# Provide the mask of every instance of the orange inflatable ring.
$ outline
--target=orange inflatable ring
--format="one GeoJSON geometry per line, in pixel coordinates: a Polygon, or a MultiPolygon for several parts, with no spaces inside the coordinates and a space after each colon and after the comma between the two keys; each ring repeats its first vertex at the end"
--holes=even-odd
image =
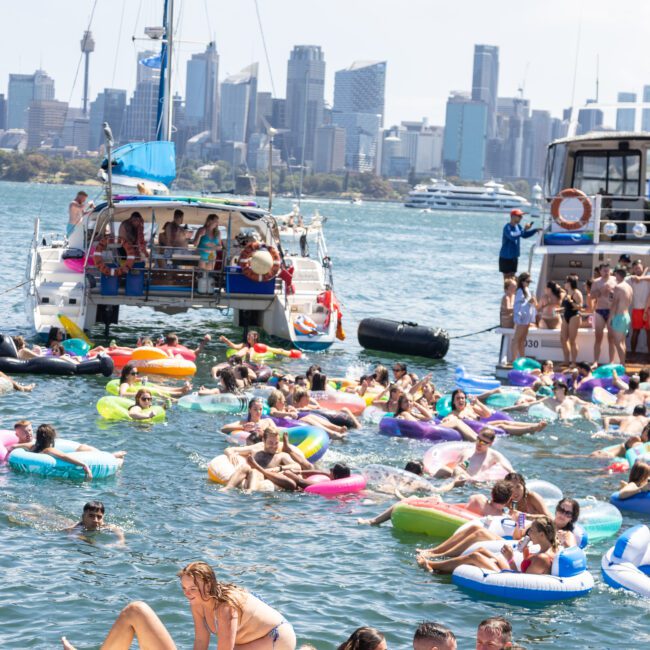
{"type": "Polygon", "coordinates": [[[260,282],[266,282],[276,277],[280,271],[281,265],[281,260],[278,251],[275,247],[262,244],[258,242],[251,242],[245,248],[239,256],[239,265],[244,276],[253,281],[260,282]],[[271,269],[267,273],[263,274],[255,273],[251,267],[251,261],[254,254],[259,250],[266,250],[271,255],[273,262],[271,269]]]}
{"type": "Polygon", "coordinates": [[[551,204],[551,214],[555,222],[563,229],[569,231],[577,230],[585,227],[591,218],[592,212],[591,204],[587,196],[580,190],[573,188],[561,190],[558,196],[554,198],[551,204]],[[581,202],[583,211],[580,219],[575,221],[570,221],[564,218],[560,213],[561,203],[566,198],[576,198],[581,202]]]}
{"type": "Polygon", "coordinates": [[[120,277],[127,274],[133,266],[137,258],[137,250],[132,244],[120,237],[106,236],[96,246],[93,256],[94,264],[102,274],[109,276],[120,277]],[[111,246],[115,246],[116,244],[122,247],[126,252],[126,259],[119,267],[115,268],[108,265],[104,262],[102,253],[111,246]]]}

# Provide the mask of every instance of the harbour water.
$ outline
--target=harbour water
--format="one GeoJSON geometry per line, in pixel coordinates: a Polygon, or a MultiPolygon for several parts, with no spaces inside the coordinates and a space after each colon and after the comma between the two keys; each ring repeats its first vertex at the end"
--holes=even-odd
{"type": "MultiPolygon", "coordinates": [[[[104,393],[104,377],[38,377],[35,392],[0,396],[1,429],[21,418],[53,423],[61,435],[109,450],[128,450],[124,469],[114,479],[82,483],[17,474],[0,465],[0,648],[55,648],[62,633],[80,648],[97,648],[120,608],[133,599],[146,600],[161,617],[180,648],[192,647],[193,621],[175,573],[190,560],[203,559],[212,564],[220,578],[240,584],[262,595],[293,623],[300,642],[310,642],[320,650],[332,649],[360,625],[373,625],[385,633],[390,649],[410,649],[413,632],[421,620],[438,620],[455,630],[461,648],[472,648],[478,622],[491,615],[506,615],[512,622],[516,639],[525,648],[645,648],[650,641],[647,620],[650,602],[607,587],[600,578],[600,557],[615,540],[607,540],[587,548],[589,565],[597,585],[587,598],[537,608],[477,599],[453,585],[447,576],[430,576],[416,567],[413,551],[428,539],[395,531],[387,524],[378,529],[357,525],[357,518],[374,516],[392,501],[370,493],[347,499],[328,499],[302,494],[245,495],[235,492],[224,494],[207,481],[206,466],[228,443],[218,429],[230,418],[172,409],[165,425],[107,424],[99,419],[94,404],[104,393]],[[107,504],[107,521],[125,528],[127,544],[121,549],[100,538],[92,545],[60,532],[77,519],[85,502],[96,498],[107,504]]],[[[285,363],[296,374],[315,361],[331,376],[361,371],[378,362],[390,364],[398,358],[362,350],[355,339],[358,320],[372,315],[446,327],[453,336],[496,325],[502,286],[497,261],[503,216],[421,213],[393,204],[304,201],[303,210],[308,217],[315,208],[328,217],[325,232],[334,266],[336,292],[342,304],[347,339],[327,353],[285,363]]],[[[581,422],[570,426],[552,425],[539,435],[499,440],[498,447],[525,476],[555,481],[569,496],[607,499],[620,477],[603,474],[603,464],[583,456],[600,445],[589,437],[595,428],[581,422]]],[[[0,217],[4,226],[0,252],[0,293],[22,281],[35,216],[40,216],[44,232],[64,229],[67,204],[77,189],[70,186],[0,183],[0,217]]],[[[214,338],[200,364],[194,385],[210,384],[209,367],[226,356],[215,342],[219,334],[238,335],[228,321],[217,313],[192,312],[171,318],[147,309],[130,309],[112,333],[121,343],[132,343],[139,334],[155,335],[173,328],[184,341],[197,342],[206,331],[214,338]]],[[[427,443],[382,437],[374,424],[352,433],[345,443],[334,443],[322,463],[345,462],[356,468],[372,462],[402,467],[407,459],[422,458],[427,443]]],[[[459,363],[475,374],[491,374],[496,360],[498,337],[489,333],[454,340],[445,361],[408,360],[409,368],[420,374],[431,372],[440,390],[453,387],[453,370],[459,363]]],[[[1,295],[2,332],[24,333],[28,326],[20,289],[1,295]]],[[[462,489],[448,498],[461,501],[472,491],[462,489]]],[[[290,211],[291,202],[277,200],[276,209],[290,211]]],[[[624,527],[641,521],[626,514],[624,527]]]]}

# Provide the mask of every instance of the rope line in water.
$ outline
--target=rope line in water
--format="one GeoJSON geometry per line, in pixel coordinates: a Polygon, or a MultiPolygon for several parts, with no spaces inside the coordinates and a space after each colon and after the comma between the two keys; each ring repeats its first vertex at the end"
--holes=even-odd
{"type": "Polygon", "coordinates": [[[455,339],[464,338],[491,331],[499,327],[500,327],[500,325],[496,325],[479,331],[469,333],[461,335],[452,336],[451,335],[450,340],[455,339]]]}
{"type": "Polygon", "coordinates": [[[30,280],[26,280],[8,289],[1,292],[0,291],[0,295],[3,295],[20,287],[32,281],[30,280]]]}

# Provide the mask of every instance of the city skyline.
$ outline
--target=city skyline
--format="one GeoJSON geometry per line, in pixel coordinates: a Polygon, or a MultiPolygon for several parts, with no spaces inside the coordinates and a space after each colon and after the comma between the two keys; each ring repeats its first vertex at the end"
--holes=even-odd
{"type": "MultiPolygon", "coordinates": [[[[525,79],[524,95],[535,108],[550,110],[553,116],[561,117],[563,109],[571,105],[575,51],[581,12],[582,22],[575,97],[577,107],[596,94],[596,57],[599,61],[600,100],[613,103],[619,92],[632,92],[640,96],[649,76],[641,65],[650,46],[643,37],[643,25],[650,17],[650,7],[626,0],[617,3],[617,13],[627,18],[618,29],[611,21],[611,8],[603,1],[563,3],[558,0],[522,4],[504,0],[489,8],[472,0],[460,0],[450,7],[412,0],[403,15],[396,12],[404,8],[390,1],[346,3],[334,0],[326,6],[303,6],[295,0],[258,0],[271,62],[276,99],[284,96],[286,85],[286,61],[294,44],[320,44],[326,60],[325,102],[333,103],[334,72],[361,58],[388,61],[385,125],[427,117],[432,124],[443,124],[447,99],[453,90],[472,91],[473,44],[484,43],[499,47],[499,96],[515,96],[525,79]],[[638,58],[633,58],[618,42],[637,42],[638,58]],[[291,22],[281,18],[289,13],[293,16],[291,22]]],[[[92,0],[69,0],[72,9],[61,21],[60,8],[40,0],[27,0],[12,8],[12,21],[3,21],[0,31],[6,51],[0,62],[0,87],[6,93],[9,72],[31,74],[41,66],[57,83],[57,99],[80,107],[83,93],[82,65],[73,90],[72,85],[80,55],[79,46],[93,4],[92,0]],[[15,24],[30,26],[30,46],[15,24]],[[53,45],[51,26],[57,26],[57,44],[53,45]],[[32,15],[39,15],[40,20],[31,22],[32,15]]],[[[260,60],[259,91],[272,91],[253,3],[224,2],[217,7],[177,1],[177,40],[202,44],[180,44],[175,65],[174,90],[184,96],[186,63],[190,56],[205,50],[207,43],[214,38],[220,56],[220,80],[260,60]],[[245,29],[231,30],[230,24],[245,25],[245,29]]],[[[135,87],[134,52],[147,46],[141,42],[131,43],[132,35],[141,36],[145,26],[160,23],[161,2],[145,2],[136,24],[137,4],[98,1],[91,27],[97,47],[91,57],[90,96],[94,98],[106,87],[126,89],[130,97],[135,87]]]]}

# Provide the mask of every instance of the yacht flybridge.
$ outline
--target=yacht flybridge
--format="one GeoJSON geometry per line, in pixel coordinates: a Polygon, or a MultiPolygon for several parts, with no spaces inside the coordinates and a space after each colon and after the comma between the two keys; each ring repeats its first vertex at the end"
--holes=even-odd
{"type": "Polygon", "coordinates": [[[405,207],[429,210],[481,212],[502,212],[517,208],[526,210],[532,206],[525,198],[518,195],[514,192],[506,189],[504,185],[494,181],[490,181],[481,186],[458,186],[446,181],[432,180],[432,185],[417,185],[409,194],[405,207]]]}
{"type": "MultiPolygon", "coordinates": [[[[537,242],[531,247],[527,270],[532,271],[534,257],[539,256],[540,265],[536,293],[539,301],[548,281],[553,280],[564,286],[566,275],[575,274],[579,277],[579,288],[585,295],[585,282],[594,277],[596,268],[606,260],[614,269],[622,253],[643,261],[644,267],[650,267],[650,133],[602,132],[557,140],[549,145],[546,164],[542,226],[537,242]]],[[[529,331],[525,343],[526,355],[540,360],[563,361],[559,331],[533,327],[529,331]]],[[[585,316],[578,333],[578,361],[609,363],[609,354],[606,336],[602,345],[599,359],[594,359],[594,330],[585,316]]],[[[501,338],[496,375],[506,377],[512,357],[509,353],[514,330],[500,327],[497,331],[501,338]]],[[[639,352],[647,351],[645,337],[640,337],[639,352]]]]}

